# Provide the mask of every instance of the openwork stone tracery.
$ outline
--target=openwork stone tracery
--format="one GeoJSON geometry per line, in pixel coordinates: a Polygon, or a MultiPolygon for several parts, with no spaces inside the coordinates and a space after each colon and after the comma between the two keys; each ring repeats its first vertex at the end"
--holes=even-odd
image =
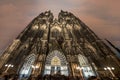
{"type": "Polygon", "coordinates": [[[40,74],[44,75],[47,74],[54,74],[58,71],[61,71],[61,74],[68,75],[87,77],[90,75],[97,75],[103,71],[104,74],[104,70],[103,68],[107,66],[112,66],[116,68],[116,71],[113,72],[115,72],[120,71],[120,64],[117,57],[116,56],[110,48],[86,25],[78,18],[73,15],[72,13],[64,11],[61,11],[58,16],[58,19],[54,19],[54,18],[53,14],[49,11],[45,11],[47,12],[42,13],[33,20],[21,33],[16,39],[10,47],[8,47],[0,59],[1,62],[0,65],[1,72],[16,73],[20,75],[25,75],[27,78],[31,73],[35,76],[39,75],[40,74]],[[3,66],[7,64],[13,64],[15,68],[9,68],[9,69],[3,66]],[[29,63],[29,69],[27,70],[22,69],[22,68],[29,63]],[[20,73],[26,71],[30,73],[26,74],[20,73]],[[33,56],[30,57],[31,54],[34,54],[34,58],[33,56]],[[31,62],[25,60],[30,60],[34,62],[31,62]],[[26,59],[29,57],[31,59],[26,59]]]}

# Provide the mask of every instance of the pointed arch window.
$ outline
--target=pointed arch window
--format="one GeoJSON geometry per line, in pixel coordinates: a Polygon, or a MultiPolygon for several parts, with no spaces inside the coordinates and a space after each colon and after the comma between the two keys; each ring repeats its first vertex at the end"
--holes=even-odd
{"type": "Polygon", "coordinates": [[[52,37],[56,38],[59,37],[60,33],[59,30],[55,29],[52,31],[52,37]]]}

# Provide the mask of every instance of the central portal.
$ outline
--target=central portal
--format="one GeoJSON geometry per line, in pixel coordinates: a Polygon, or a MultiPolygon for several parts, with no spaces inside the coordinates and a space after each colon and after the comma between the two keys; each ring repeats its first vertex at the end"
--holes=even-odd
{"type": "Polygon", "coordinates": [[[64,75],[68,76],[68,67],[67,63],[66,58],[60,51],[56,50],[53,51],[47,56],[46,61],[44,74],[46,75],[47,74],[52,74],[53,75],[59,73],[62,75],[64,75]]]}

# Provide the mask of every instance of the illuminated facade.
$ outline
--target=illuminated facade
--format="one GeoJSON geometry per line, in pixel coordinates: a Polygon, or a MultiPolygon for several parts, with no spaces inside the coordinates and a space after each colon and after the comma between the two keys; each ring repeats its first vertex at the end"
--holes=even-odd
{"type": "Polygon", "coordinates": [[[42,13],[33,20],[13,42],[6,50],[3,54],[0,59],[0,70],[3,74],[4,72],[11,73],[16,73],[20,75],[21,78],[24,74],[24,76],[28,78],[31,74],[35,76],[40,75],[51,74],[55,74],[59,72],[63,75],[69,76],[67,75],[80,76],[86,78],[93,75],[98,76],[104,75],[105,70],[103,69],[106,67],[110,68],[111,66],[111,71],[114,67],[114,72],[109,72],[108,72],[111,76],[115,76],[116,73],[120,72],[120,63],[114,52],[98,37],[96,35],[93,31],[78,18],[73,15],[73,14],[69,12],[61,11],[58,16],[58,19],[54,19],[54,18],[53,14],[49,11],[45,11],[47,12],[42,13]]]}

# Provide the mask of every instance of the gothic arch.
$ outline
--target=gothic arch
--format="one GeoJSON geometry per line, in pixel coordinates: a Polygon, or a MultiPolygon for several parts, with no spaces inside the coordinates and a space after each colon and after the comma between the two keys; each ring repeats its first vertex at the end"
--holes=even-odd
{"type": "Polygon", "coordinates": [[[88,63],[88,59],[83,55],[79,54],[78,56],[78,60],[80,65],[80,69],[81,69],[83,74],[85,78],[88,78],[90,76],[94,76],[95,75],[93,70],[89,62],[88,63]]]}
{"type": "Polygon", "coordinates": [[[67,77],[68,73],[68,67],[67,62],[65,57],[60,51],[56,50],[53,51],[49,54],[48,55],[46,59],[45,67],[44,74],[55,74],[59,71],[60,71],[62,75],[66,75],[67,77]],[[58,62],[53,62],[56,61],[58,62]]]}
{"type": "Polygon", "coordinates": [[[62,29],[58,26],[55,26],[51,28],[52,33],[54,30],[58,30],[60,33],[62,29]]]}
{"type": "Polygon", "coordinates": [[[52,58],[56,56],[57,57],[61,60],[61,65],[66,65],[67,63],[65,56],[59,51],[57,50],[52,51],[49,55],[48,55],[46,60],[46,64],[51,64],[51,60],[54,59],[52,58]]]}
{"type": "Polygon", "coordinates": [[[29,77],[31,73],[32,69],[32,65],[33,65],[36,58],[36,55],[33,53],[31,54],[26,57],[24,62],[19,72],[21,78],[22,77],[24,76],[25,77],[29,77]]]}

